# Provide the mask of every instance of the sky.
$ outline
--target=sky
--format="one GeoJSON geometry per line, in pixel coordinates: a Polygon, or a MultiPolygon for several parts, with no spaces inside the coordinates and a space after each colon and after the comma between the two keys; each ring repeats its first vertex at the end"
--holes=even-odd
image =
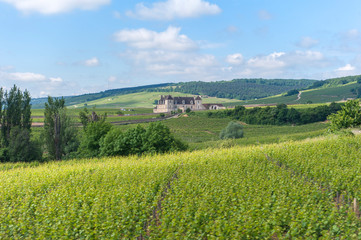
{"type": "Polygon", "coordinates": [[[237,78],[302,78],[323,80],[329,78],[361,74],[361,0],[305,0],[301,1],[269,0],[132,0],[125,1],[105,0],[0,0],[0,87],[8,90],[15,84],[23,90],[27,89],[33,98],[51,96],[66,96],[103,91],[109,89],[138,86],[161,83],[195,81],[212,81],[229,80],[237,78]]]}

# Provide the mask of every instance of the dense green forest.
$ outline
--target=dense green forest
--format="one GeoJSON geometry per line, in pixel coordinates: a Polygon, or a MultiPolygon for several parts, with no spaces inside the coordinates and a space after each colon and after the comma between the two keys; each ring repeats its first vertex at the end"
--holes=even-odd
{"type": "Polygon", "coordinates": [[[207,82],[193,82],[181,83],[177,85],[173,91],[187,93],[198,95],[207,95],[213,97],[225,98],[229,98],[243,100],[247,100],[257,98],[261,98],[269,96],[275,95],[286,92],[293,89],[300,89],[305,88],[313,84],[316,80],[308,80],[304,79],[300,80],[282,79],[235,79],[231,81],[207,82]]]}
{"type": "Polygon", "coordinates": [[[361,83],[361,75],[356,75],[358,76],[351,76],[336,78],[329,79],[321,81],[314,82],[311,86],[307,87],[307,89],[313,89],[323,87],[334,87],[344,85],[352,82],[356,82],[361,83]]]}
{"type": "Polygon", "coordinates": [[[236,106],[235,109],[221,110],[207,113],[208,117],[215,117],[219,118],[226,117],[242,121],[248,124],[271,125],[299,124],[307,124],[321,121],[325,121],[329,115],[335,113],[341,109],[342,104],[332,102],[330,105],[324,105],[313,108],[299,109],[292,108],[288,108],[286,104],[279,104],[275,107],[267,107],[263,108],[257,107],[248,109],[243,106],[236,106]]]}

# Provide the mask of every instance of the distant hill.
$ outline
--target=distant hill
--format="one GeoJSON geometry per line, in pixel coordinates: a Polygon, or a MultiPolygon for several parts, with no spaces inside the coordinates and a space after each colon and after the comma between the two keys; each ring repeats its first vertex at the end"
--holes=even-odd
{"type": "Polygon", "coordinates": [[[275,95],[295,89],[302,89],[311,86],[319,81],[314,80],[304,79],[299,80],[287,79],[235,79],[231,81],[205,82],[191,82],[181,83],[177,84],[173,90],[176,92],[180,92],[193,94],[198,95],[207,95],[213,97],[246,100],[258,98],[262,98],[275,95]]]}
{"type": "MultiPolygon", "coordinates": [[[[205,96],[227,99],[233,99],[224,101],[217,100],[217,102],[225,103],[225,105],[254,104],[284,103],[291,104],[312,102],[317,103],[339,101],[349,98],[353,98],[361,96],[361,75],[340,78],[336,78],[319,81],[307,79],[296,80],[292,79],[236,79],[229,81],[205,82],[192,82],[170,83],[158,84],[126,88],[108,90],[97,93],[86,94],[77,96],[65,96],[66,106],[83,106],[87,104],[105,107],[116,106],[120,104],[124,106],[137,106],[136,99],[130,99],[134,96],[124,96],[128,94],[151,92],[161,94],[176,94],[207,95],[205,96]],[[303,91],[299,100],[297,94],[289,96],[285,96],[287,92],[297,92],[292,90],[303,91]]],[[[32,99],[33,108],[43,108],[47,98],[32,99]]],[[[148,103],[144,105],[149,106],[153,104],[154,99],[157,95],[153,95],[147,99],[142,99],[148,103]]]]}
{"type": "MultiPolygon", "coordinates": [[[[256,104],[275,104],[279,103],[292,104],[319,103],[335,102],[340,101],[346,100],[350,98],[361,98],[361,75],[355,76],[329,79],[315,82],[315,83],[307,88],[298,90],[302,92],[300,95],[300,98],[298,98],[298,93],[291,96],[286,96],[286,94],[281,94],[265,98],[254,100],[243,101],[242,103],[243,105],[256,104]]],[[[237,105],[238,103],[234,104],[237,105]]]]}
{"type": "MultiPolygon", "coordinates": [[[[92,101],[86,102],[87,107],[91,107],[95,106],[98,108],[153,108],[158,100],[160,99],[160,95],[166,95],[170,92],[139,92],[137,93],[133,93],[102,98],[92,101]]],[[[212,97],[203,97],[203,103],[218,103],[227,104],[235,102],[239,105],[240,101],[235,99],[218,98],[212,97]]],[[[192,96],[194,95],[184,93],[172,92],[172,96],[192,96]]],[[[68,106],[71,108],[75,108],[84,107],[84,103],[78,104],[68,106]]]]}
{"type": "MultiPolygon", "coordinates": [[[[116,89],[108,90],[97,93],[93,93],[80,95],[76,96],[66,96],[64,97],[67,106],[79,104],[104,98],[109,97],[128,94],[142,92],[146,91],[149,89],[159,89],[173,85],[169,83],[166,83],[162,84],[157,84],[134,87],[116,89]]],[[[47,100],[47,98],[35,98],[37,99],[32,99],[32,105],[34,109],[39,108],[44,108],[44,104],[47,100]]]]}

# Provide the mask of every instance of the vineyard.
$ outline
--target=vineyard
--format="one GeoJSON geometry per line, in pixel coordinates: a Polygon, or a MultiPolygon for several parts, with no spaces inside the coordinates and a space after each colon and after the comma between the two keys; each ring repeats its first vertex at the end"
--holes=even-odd
{"type": "Polygon", "coordinates": [[[321,138],[269,145],[213,149],[199,151],[140,157],[89,159],[47,163],[13,164],[0,164],[0,239],[122,239],[297,239],[357,239],[361,226],[359,204],[361,197],[361,137],[330,136],[321,138]]]}

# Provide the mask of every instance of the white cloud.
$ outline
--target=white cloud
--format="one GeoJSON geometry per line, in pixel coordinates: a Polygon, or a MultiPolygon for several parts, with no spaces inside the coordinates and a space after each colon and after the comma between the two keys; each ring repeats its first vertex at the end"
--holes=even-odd
{"type": "Polygon", "coordinates": [[[93,67],[101,65],[100,64],[100,60],[99,62],[98,58],[94,57],[93,58],[86,60],[83,62],[83,65],[90,67],[93,67]]]}
{"type": "Polygon", "coordinates": [[[185,35],[179,34],[181,29],[171,26],[163,32],[157,32],[149,30],[143,28],[134,30],[122,30],[114,34],[115,39],[116,41],[125,43],[134,48],[143,49],[159,49],[177,51],[193,50],[193,49],[197,48],[197,44],[190,39],[185,35]]]}
{"type": "Polygon", "coordinates": [[[177,18],[191,18],[198,17],[202,15],[212,15],[217,14],[221,12],[221,10],[216,4],[212,4],[206,1],[200,0],[170,0],[163,2],[157,2],[153,3],[151,7],[147,7],[142,3],[137,4],[134,12],[129,10],[126,14],[131,17],[142,19],[169,20],[177,18]]]}
{"type": "Polygon", "coordinates": [[[44,75],[35,73],[27,72],[16,72],[14,73],[4,73],[6,79],[7,77],[10,81],[11,80],[22,82],[41,82],[46,81],[47,78],[44,75]]]}
{"type": "Polygon", "coordinates": [[[346,64],[346,65],[337,69],[337,71],[351,71],[355,70],[355,67],[350,64],[346,64]]]}
{"type": "Polygon", "coordinates": [[[53,78],[55,77],[52,77],[48,79],[53,83],[59,83],[63,82],[63,79],[59,77],[53,78]]]}
{"type": "Polygon", "coordinates": [[[260,10],[258,13],[258,17],[262,20],[271,20],[273,16],[267,11],[265,10],[260,10]]]}
{"type": "MultiPolygon", "coordinates": [[[[325,57],[321,52],[315,51],[294,51],[292,52],[276,52],[266,55],[261,55],[249,58],[248,60],[244,58],[243,62],[237,65],[233,64],[230,66],[225,66],[221,69],[223,72],[223,79],[227,76],[229,78],[252,77],[275,78],[322,78],[322,74],[325,72],[330,72],[339,64],[339,60],[336,58],[325,57]]],[[[226,60],[227,65],[231,63],[226,60]]]]}
{"type": "Polygon", "coordinates": [[[234,65],[238,65],[243,63],[243,58],[242,54],[238,53],[233,54],[229,55],[228,55],[226,59],[226,63],[227,62],[230,64],[234,65]]]}
{"type": "Polygon", "coordinates": [[[287,64],[280,59],[281,55],[282,56],[286,54],[283,52],[275,52],[271,54],[266,56],[262,56],[256,57],[249,59],[247,63],[249,67],[259,68],[270,69],[281,68],[285,66],[287,64]]]}
{"type": "Polygon", "coordinates": [[[318,44],[319,42],[319,41],[310,37],[303,37],[297,44],[297,46],[304,48],[310,48],[318,44]]]}
{"type": "Polygon", "coordinates": [[[25,13],[29,13],[36,12],[47,15],[68,12],[75,9],[88,10],[98,9],[97,8],[103,5],[109,4],[112,0],[0,0],[0,2],[4,2],[12,5],[19,10],[25,13]]]}

